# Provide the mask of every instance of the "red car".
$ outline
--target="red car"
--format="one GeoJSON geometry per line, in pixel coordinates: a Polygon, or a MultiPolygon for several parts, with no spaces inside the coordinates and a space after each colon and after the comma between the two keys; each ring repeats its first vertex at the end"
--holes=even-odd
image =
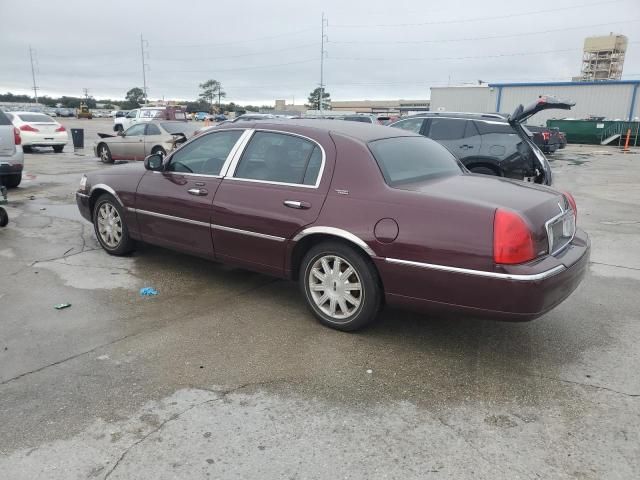
{"type": "Polygon", "coordinates": [[[81,214],[93,223],[99,243],[109,254],[122,255],[131,251],[139,240],[299,282],[300,288],[312,312],[324,325],[343,330],[356,330],[373,320],[384,304],[423,309],[441,308],[509,320],[528,320],[540,316],[562,302],[579,285],[588,263],[590,246],[587,235],[576,227],[576,205],[571,195],[543,186],[468,173],[448,150],[432,140],[407,131],[360,123],[323,120],[272,120],[228,125],[202,133],[168,156],[150,155],[143,164],[122,165],[84,175],[76,198],[81,214]]]}

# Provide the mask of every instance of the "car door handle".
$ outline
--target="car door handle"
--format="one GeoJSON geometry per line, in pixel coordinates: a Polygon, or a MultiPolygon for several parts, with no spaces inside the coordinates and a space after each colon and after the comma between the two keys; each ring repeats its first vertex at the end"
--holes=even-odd
{"type": "Polygon", "coordinates": [[[189,194],[197,196],[205,196],[209,193],[208,192],[206,189],[192,188],[188,190],[188,192],[189,194]]]}
{"type": "Polygon", "coordinates": [[[307,202],[302,201],[286,200],[282,203],[286,206],[290,208],[301,209],[309,209],[312,205],[307,202]]]}

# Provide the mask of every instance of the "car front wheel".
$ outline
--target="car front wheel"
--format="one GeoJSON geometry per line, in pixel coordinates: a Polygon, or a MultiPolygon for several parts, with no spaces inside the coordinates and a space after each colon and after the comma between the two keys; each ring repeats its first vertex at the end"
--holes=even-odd
{"type": "Polygon", "coordinates": [[[127,226],[125,222],[122,208],[112,195],[106,194],[102,194],[97,200],[94,206],[93,215],[93,220],[95,232],[98,240],[100,244],[107,253],[114,255],[125,255],[134,249],[134,241],[129,237],[127,226]]]}
{"type": "Polygon", "coordinates": [[[361,328],[375,320],[380,309],[381,301],[381,288],[375,268],[366,258],[353,248],[338,242],[324,242],[311,248],[304,258],[302,264],[302,275],[300,275],[300,286],[309,307],[319,321],[326,326],[345,331],[353,331],[361,328]]]}
{"type": "Polygon", "coordinates": [[[99,145],[98,150],[98,155],[101,161],[106,164],[113,163],[113,159],[109,148],[106,144],[103,143],[99,145]]]}
{"type": "Polygon", "coordinates": [[[12,174],[8,175],[0,176],[0,185],[4,185],[8,188],[14,188],[20,185],[22,178],[22,173],[12,174]]]}

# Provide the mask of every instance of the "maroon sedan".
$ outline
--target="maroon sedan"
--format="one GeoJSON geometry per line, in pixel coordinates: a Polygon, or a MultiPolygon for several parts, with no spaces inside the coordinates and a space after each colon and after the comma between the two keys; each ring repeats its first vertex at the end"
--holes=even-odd
{"type": "Polygon", "coordinates": [[[374,320],[383,304],[421,308],[441,308],[509,320],[528,320],[538,317],[562,302],[579,285],[587,266],[590,247],[587,235],[576,227],[576,207],[572,196],[547,187],[468,173],[446,148],[425,137],[406,131],[358,123],[323,120],[271,121],[227,125],[205,132],[165,158],[151,154],[144,163],[116,166],[83,176],[76,200],[82,215],[94,224],[99,243],[109,254],[122,255],[131,251],[138,240],[297,281],[311,310],[324,325],[344,330],[355,330],[374,320]]]}

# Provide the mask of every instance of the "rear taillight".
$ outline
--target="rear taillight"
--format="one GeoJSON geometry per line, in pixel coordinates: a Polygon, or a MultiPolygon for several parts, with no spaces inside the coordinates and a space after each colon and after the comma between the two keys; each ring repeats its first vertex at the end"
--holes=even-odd
{"type": "Polygon", "coordinates": [[[27,124],[28,125],[24,125],[20,126],[20,130],[22,131],[33,132],[38,132],[39,130],[27,124]]]}
{"type": "Polygon", "coordinates": [[[574,198],[571,194],[567,192],[562,192],[569,203],[574,213],[574,217],[575,217],[577,221],[577,206],[574,198]]]}
{"type": "Polygon", "coordinates": [[[542,136],[545,141],[548,141],[550,138],[550,132],[545,132],[547,131],[543,132],[542,131],[542,136]]]}
{"type": "Polygon", "coordinates": [[[530,229],[522,217],[515,213],[510,211],[499,209],[495,212],[494,225],[494,261],[498,264],[517,264],[526,262],[535,258],[535,251],[532,233],[530,229]]]}
{"type": "Polygon", "coordinates": [[[65,127],[62,125],[61,125],[54,131],[58,132],[62,132],[66,131],[65,127]]]}
{"type": "Polygon", "coordinates": [[[14,141],[15,145],[21,145],[21,141],[20,130],[14,127],[14,141]]]}

